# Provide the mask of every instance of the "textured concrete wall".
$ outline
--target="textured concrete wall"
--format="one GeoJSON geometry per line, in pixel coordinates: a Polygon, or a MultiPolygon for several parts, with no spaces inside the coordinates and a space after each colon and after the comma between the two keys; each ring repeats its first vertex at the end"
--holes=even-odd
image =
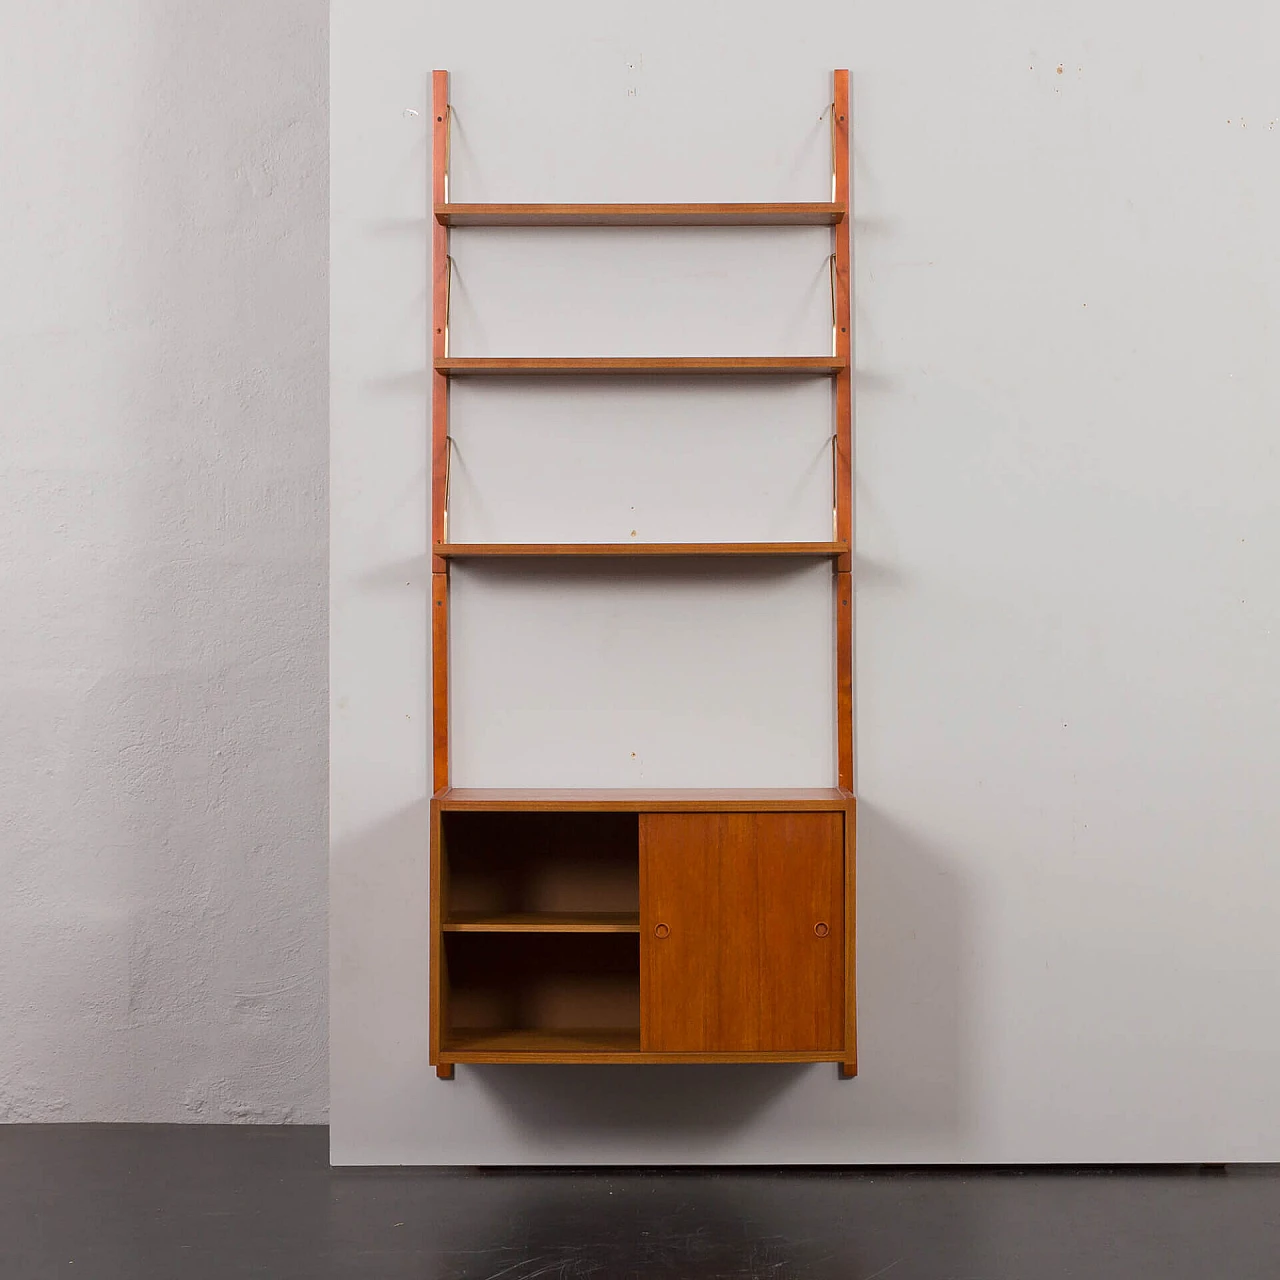
{"type": "Polygon", "coordinates": [[[29,2],[0,5],[0,466],[0,1120],[315,1121],[327,1112],[325,939],[327,7],[315,0],[29,2]]]}

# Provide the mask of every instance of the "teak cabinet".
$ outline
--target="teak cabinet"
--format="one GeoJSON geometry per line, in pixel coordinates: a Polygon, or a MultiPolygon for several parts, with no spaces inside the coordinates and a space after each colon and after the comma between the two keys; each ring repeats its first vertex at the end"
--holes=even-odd
{"type": "Polygon", "coordinates": [[[851,1071],[854,1058],[853,926],[846,916],[853,899],[853,801],[837,791],[722,792],[691,799],[672,793],[509,794],[450,789],[433,801],[433,1054],[437,1064],[535,1062],[839,1061],[851,1071]]]}
{"type": "Polygon", "coordinates": [[[777,204],[459,204],[449,200],[448,153],[450,122],[447,72],[433,76],[432,666],[434,789],[431,808],[431,1061],[446,1079],[458,1063],[836,1062],[845,1077],[856,1073],[855,892],[852,700],[851,482],[851,343],[847,71],[834,72],[831,201],[777,204]],[[737,557],[745,555],[794,561],[825,557],[832,566],[836,786],[812,789],[563,791],[453,788],[449,775],[449,577],[452,564],[475,557],[509,557],[531,566],[559,557],[737,557]],[[694,374],[709,385],[724,377],[829,377],[832,387],[832,529],[830,542],[463,544],[449,541],[449,386],[454,377],[603,376],[630,378],[694,374]],[[832,351],[822,355],[730,357],[476,358],[449,353],[450,231],[457,226],[816,226],[831,227],[832,351]]]}

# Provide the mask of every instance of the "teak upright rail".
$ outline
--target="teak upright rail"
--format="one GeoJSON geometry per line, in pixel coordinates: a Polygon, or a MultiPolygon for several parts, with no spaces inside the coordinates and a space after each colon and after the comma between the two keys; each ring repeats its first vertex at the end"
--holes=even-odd
{"type": "Polygon", "coordinates": [[[844,1077],[856,1074],[855,890],[852,693],[851,496],[852,387],[848,72],[835,70],[830,115],[832,170],[829,202],[708,204],[465,204],[450,201],[448,72],[433,72],[432,439],[431,457],[433,777],[431,816],[431,1062],[449,1079],[456,1063],[837,1062],[844,1077]],[[452,560],[479,557],[829,557],[834,581],[836,787],[757,790],[529,790],[452,788],[449,775],[449,573],[452,560]],[[723,377],[809,374],[833,379],[833,525],[831,542],[628,544],[459,544],[448,540],[450,380],[464,376],[691,374],[723,377]],[[450,228],[497,226],[829,226],[831,230],[832,353],[798,357],[473,358],[449,352],[450,228]]]}

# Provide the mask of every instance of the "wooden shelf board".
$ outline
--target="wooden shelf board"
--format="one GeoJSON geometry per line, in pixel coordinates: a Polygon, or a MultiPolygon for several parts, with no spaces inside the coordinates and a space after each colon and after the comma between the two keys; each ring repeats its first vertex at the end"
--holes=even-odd
{"type": "Polygon", "coordinates": [[[442,1046],[441,1057],[447,1061],[466,1061],[502,1060],[501,1055],[521,1054],[591,1054],[636,1053],[640,1052],[640,1031],[637,1027],[614,1029],[595,1028],[563,1030],[536,1029],[474,1030],[461,1029],[453,1031],[442,1046]]]}
{"type": "Polygon", "coordinates": [[[847,216],[845,204],[825,202],[756,203],[642,203],[636,204],[452,203],[435,205],[435,219],[443,226],[465,227],[486,226],[798,226],[838,224],[847,216]]]}
{"type": "Polygon", "coordinates": [[[438,1058],[439,1063],[640,1063],[644,1064],[761,1062],[784,1063],[839,1062],[843,1058],[840,1051],[708,1053],[653,1053],[640,1050],[640,1035],[637,1029],[592,1029],[578,1030],[550,1030],[454,1031],[442,1046],[438,1058]]]}
{"type": "Polygon", "coordinates": [[[518,932],[549,933],[639,933],[639,913],[594,913],[554,913],[456,914],[441,926],[447,932],[510,933],[518,932]]]}
{"type": "Polygon", "coordinates": [[[524,811],[707,812],[743,812],[774,811],[789,812],[846,810],[854,805],[852,793],[839,788],[665,789],[448,788],[437,792],[434,797],[442,810],[482,812],[504,810],[524,811]]]}
{"type": "Polygon", "coordinates": [[[813,557],[839,556],[849,553],[848,544],[831,542],[748,542],[744,543],[561,543],[543,544],[521,543],[437,543],[433,549],[435,555],[447,558],[509,557],[657,557],[790,556],[813,557]]]}
{"type": "Polygon", "coordinates": [[[434,360],[434,370],[447,376],[580,375],[692,374],[791,374],[828,375],[841,372],[846,366],[844,359],[836,356],[768,356],[700,357],[445,357],[434,360]]]}

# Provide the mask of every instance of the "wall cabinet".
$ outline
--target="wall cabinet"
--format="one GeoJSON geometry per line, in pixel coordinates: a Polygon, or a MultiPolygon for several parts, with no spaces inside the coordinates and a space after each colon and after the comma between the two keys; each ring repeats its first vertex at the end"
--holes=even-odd
{"type": "Polygon", "coordinates": [[[541,1062],[836,1061],[851,1073],[854,1065],[853,932],[845,907],[853,899],[853,799],[835,789],[785,793],[727,792],[681,800],[670,793],[591,793],[578,799],[451,789],[434,800],[433,902],[435,921],[433,1052],[436,1062],[541,1062]]]}

